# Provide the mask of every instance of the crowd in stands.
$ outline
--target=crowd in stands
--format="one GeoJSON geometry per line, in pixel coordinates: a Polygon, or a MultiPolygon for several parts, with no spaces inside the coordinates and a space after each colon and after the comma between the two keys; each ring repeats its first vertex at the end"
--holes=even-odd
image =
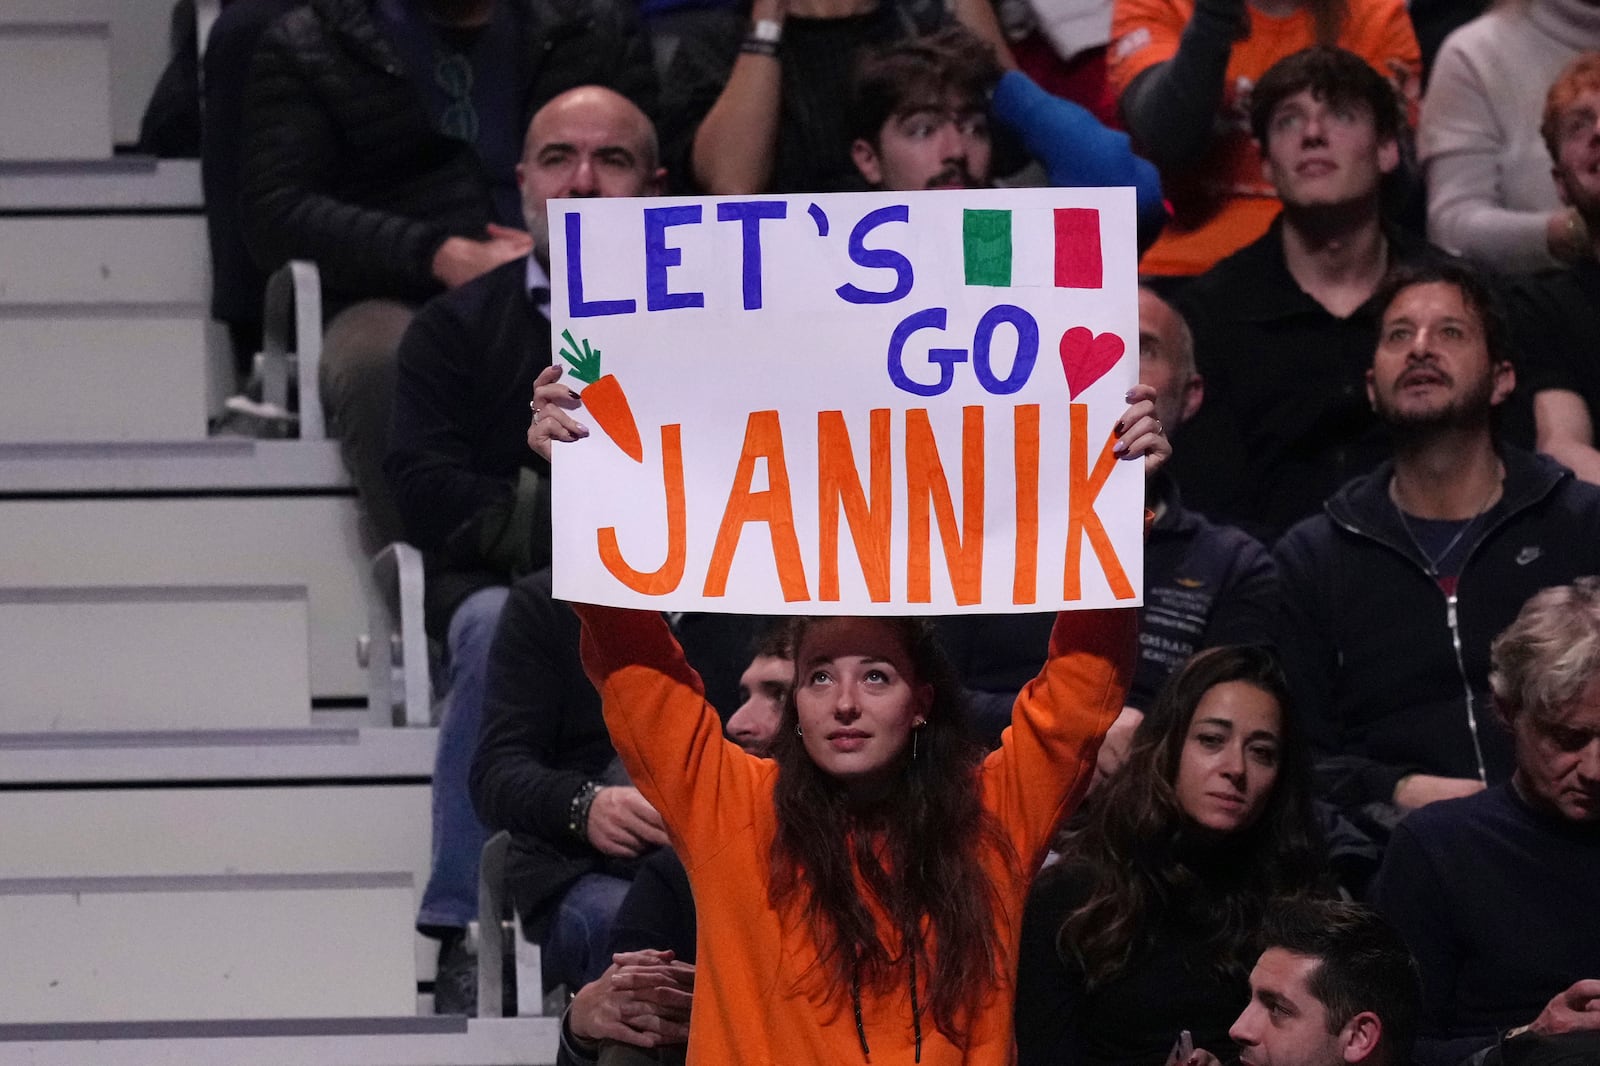
{"type": "Polygon", "coordinates": [[[321,393],[367,518],[369,547],[409,539],[427,560],[427,623],[442,664],[431,874],[416,922],[440,943],[437,1010],[471,1013],[479,851],[491,830],[512,832],[509,887],[524,937],[541,944],[545,988],[570,992],[562,1062],[697,1060],[987,1062],[1284,1066],[1600,1062],[1600,86],[1600,8],[1585,0],[1414,3],[1357,0],[230,0],[204,47],[184,40],[144,123],[148,151],[201,154],[215,273],[214,314],[231,328],[245,391],[267,275],[293,258],[316,261],[325,291],[321,393]],[[988,188],[996,185],[1133,186],[1138,207],[1140,375],[1120,430],[1148,470],[1144,605],[1135,611],[903,621],[673,617],[563,604],[550,593],[550,450],[586,434],[578,399],[551,364],[548,200],[572,197],[988,188]]]}

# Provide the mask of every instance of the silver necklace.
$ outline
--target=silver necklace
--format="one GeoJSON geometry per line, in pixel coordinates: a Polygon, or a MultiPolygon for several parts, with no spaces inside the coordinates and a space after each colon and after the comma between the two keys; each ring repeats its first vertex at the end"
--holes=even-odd
{"type": "Polygon", "coordinates": [[[1400,504],[1393,480],[1390,486],[1390,497],[1409,540],[1426,562],[1426,572],[1430,577],[1437,578],[1439,565],[1446,560],[1468,532],[1489,509],[1502,484],[1497,480],[1475,514],[1464,521],[1461,527],[1437,555],[1430,554],[1423,546],[1413,530],[1409,516],[1400,504]]]}

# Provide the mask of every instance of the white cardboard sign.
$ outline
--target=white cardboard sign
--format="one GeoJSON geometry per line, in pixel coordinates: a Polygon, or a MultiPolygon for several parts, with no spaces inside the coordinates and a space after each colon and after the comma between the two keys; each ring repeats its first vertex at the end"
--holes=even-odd
{"type": "Polygon", "coordinates": [[[565,599],[664,610],[813,614],[1016,612],[1128,605],[1142,598],[1142,465],[1113,460],[1111,431],[1138,370],[1134,197],[1129,189],[1029,189],[754,197],[560,200],[551,202],[553,351],[585,403],[574,415],[592,431],[588,439],[554,447],[554,592],[565,599]]]}

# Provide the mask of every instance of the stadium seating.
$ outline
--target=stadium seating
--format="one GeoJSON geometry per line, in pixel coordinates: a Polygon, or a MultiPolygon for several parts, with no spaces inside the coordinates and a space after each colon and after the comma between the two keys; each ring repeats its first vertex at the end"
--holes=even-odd
{"type": "MultiPolygon", "coordinates": [[[[0,5],[0,381],[0,757],[6,843],[0,849],[0,935],[9,950],[0,985],[0,1060],[69,1066],[94,1063],[500,1064],[553,1061],[558,1020],[430,1017],[433,950],[412,928],[430,846],[429,786],[436,732],[428,725],[426,654],[391,652],[402,607],[378,594],[359,543],[357,503],[334,444],[313,431],[298,441],[206,436],[232,383],[225,333],[207,319],[208,259],[196,163],[111,156],[110,17],[83,2],[0,5]],[[37,122],[39,100],[48,100],[52,122],[37,122]]],[[[401,553],[383,563],[397,589],[416,564],[401,553]]]]}

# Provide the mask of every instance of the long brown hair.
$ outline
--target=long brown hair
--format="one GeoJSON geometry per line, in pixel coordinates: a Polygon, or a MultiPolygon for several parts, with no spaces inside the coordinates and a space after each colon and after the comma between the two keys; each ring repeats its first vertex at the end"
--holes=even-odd
{"type": "Polygon", "coordinates": [[[1088,874],[1088,898],[1065,918],[1056,942],[1063,959],[1077,959],[1091,989],[1117,976],[1140,950],[1149,946],[1161,912],[1181,901],[1200,910],[1195,919],[1213,934],[1208,938],[1220,977],[1246,973],[1256,954],[1253,938],[1266,904],[1273,897],[1306,893],[1320,885],[1324,868],[1311,807],[1309,758],[1290,711],[1288,685],[1274,655],[1260,647],[1239,646],[1213,649],[1196,655],[1170,680],[1138,728],[1124,766],[1086,800],[1072,826],[1061,836],[1062,868],[1088,874]],[[1193,716],[1202,697],[1214,686],[1231,681],[1247,682],[1274,697],[1280,708],[1279,772],[1258,820],[1210,850],[1226,847],[1226,861],[1201,874],[1193,862],[1207,850],[1183,812],[1173,787],[1193,716]]]}
{"type": "MultiPolygon", "coordinates": [[[[887,619],[909,654],[915,684],[933,687],[926,725],[916,732],[914,759],[908,747],[897,770],[899,779],[870,811],[852,807],[839,783],[814,764],[796,733],[797,709],[792,691],[771,754],[780,768],[774,791],[778,829],[772,846],[769,900],[776,910],[798,917],[814,930],[818,951],[817,991],[824,1000],[870,988],[884,993],[905,979],[903,966],[927,975],[928,1002],[918,1006],[913,990],[913,1014],[924,1006],[940,1032],[957,1045],[965,1043],[969,1021],[998,981],[999,938],[995,918],[1000,904],[980,859],[987,850],[1019,862],[995,819],[981,804],[977,773],[984,751],[971,737],[961,692],[930,625],[919,619],[887,619]],[[898,943],[885,944],[856,875],[885,915],[898,943]]],[[[798,620],[793,642],[798,672],[803,670],[803,646],[807,628],[826,620],[798,620]]]]}

